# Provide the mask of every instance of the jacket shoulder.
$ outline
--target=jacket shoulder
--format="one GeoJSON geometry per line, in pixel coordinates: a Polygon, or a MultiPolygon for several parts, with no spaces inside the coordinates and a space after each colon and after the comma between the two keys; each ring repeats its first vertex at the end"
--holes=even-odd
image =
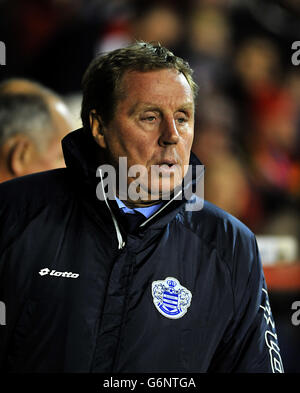
{"type": "Polygon", "coordinates": [[[235,263],[239,263],[243,258],[248,262],[248,268],[251,269],[251,265],[257,250],[256,239],[254,234],[248,227],[235,217],[218,207],[209,202],[205,201],[202,209],[198,211],[188,212],[184,212],[184,223],[193,232],[210,248],[215,248],[220,258],[226,262],[231,270],[234,268],[235,263]]]}
{"type": "Polygon", "coordinates": [[[0,251],[17,239],[27,225],[35,220],[39,232],[42,229],[45,221],[36,219],[43,212],[53,219],[58,216],[62,218],[70,204],[70,200],[72,196],[70,189],[68,169],[58,169],[30,175],[14,179],[0,184],[0,251]]]}
{"type": "Polygon", "coordinates": [[[57,198],[61,196],[66,196],[68,189],[70,189],[70,176],[68,168],[60,168],[62,169],[57,169],[28,175],[13,179],[0,184],[0,211],[10,206],[16,210],[23,209],[27,206],[31,205],[32,206],[47,203],[51,203],[51,201],[57,201],[57,198]]]}
{"type": "Polygon", "coordinates": [[[191,212],[187,212],[187,220],[192,229],[202,235],[208,240],[212,242],[216,234],[228,236],[237,235],[237,233],[246,238],[252,238],[254,235],[252,231],[243,223],[238,219],[232,215],[213,204],[207,201],[205,201],[201,210],[191,212]]]}

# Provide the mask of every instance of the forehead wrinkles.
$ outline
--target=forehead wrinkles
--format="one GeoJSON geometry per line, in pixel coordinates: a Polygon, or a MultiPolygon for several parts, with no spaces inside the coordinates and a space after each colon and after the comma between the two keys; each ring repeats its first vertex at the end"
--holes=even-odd
{"type": "Polygon", "coordinates": [[[144,103],[147,104],[165,104],[173,106],[189,104],[194,102],[192,90],[184,75],[176,70],[170,69],[164,69],[162,70],[149,71],[145,72],[133,71],[126,72],[120,82],[120,86],[119,90],[120,94],[119,99],[122,101],[135,101],[136,105],[144,103]]]}

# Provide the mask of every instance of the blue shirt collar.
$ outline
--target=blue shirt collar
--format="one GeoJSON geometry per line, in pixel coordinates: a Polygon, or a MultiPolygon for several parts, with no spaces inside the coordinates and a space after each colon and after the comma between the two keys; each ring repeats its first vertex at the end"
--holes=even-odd
{"type": "Polygon", "coordinates": [[[137,211],[142,214],[147,218],[148,218],[153,214],[161,207],[162,203],[161,203],[147,207],[140,208],[142,207],[132,209],[127,207],[119,198],[115,197],[118,206],[124,213],[133,214],[137,211]]]}

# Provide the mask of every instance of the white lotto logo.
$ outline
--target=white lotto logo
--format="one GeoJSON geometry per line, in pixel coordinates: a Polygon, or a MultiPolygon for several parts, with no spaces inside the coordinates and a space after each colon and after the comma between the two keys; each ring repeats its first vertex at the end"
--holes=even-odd
{"type": "Polygon", "coordinates": [[[59,277],[74,278],[78,278],[79,276],[79,274],[70,272],[62,272],[54,270],[50,270],[49,268],[44,268],[40,270],[39,273],[42,276],[47,275],[59,277]]]}

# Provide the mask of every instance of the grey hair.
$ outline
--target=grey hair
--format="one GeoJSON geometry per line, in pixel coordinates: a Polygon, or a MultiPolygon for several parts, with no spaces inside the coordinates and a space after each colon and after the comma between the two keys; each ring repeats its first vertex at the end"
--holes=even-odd
{"type": "Polygon", "coordinates": [[[38,94],[26,93],[13,94],[9,93],[0,94],[0,145],[4,144],[11,137],[18,134],[25,134],[34,142],[39,150],[44,150],[47,146],[53,134],[53,122],[49,106],[44,97],[38,94]]]}

